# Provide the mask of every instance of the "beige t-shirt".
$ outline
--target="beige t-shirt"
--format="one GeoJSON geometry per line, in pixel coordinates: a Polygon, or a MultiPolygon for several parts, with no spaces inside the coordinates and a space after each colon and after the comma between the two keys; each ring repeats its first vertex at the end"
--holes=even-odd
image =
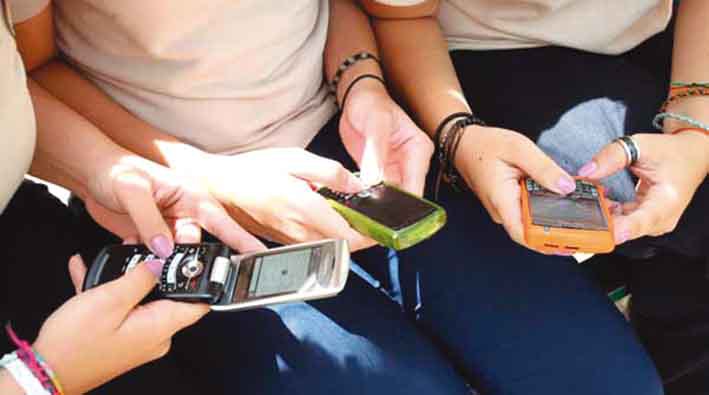
{"type": "Polygon", "coordinates": [[[619,54],[631,49],[658,32],[664,30],[670,19],[672,11],[672,0],[442,0],[439,13],[439,19],[451,49],[470,49],[474,50],[523,48],[553,45],[568,47],[603,54],[619,54]]]}
{"type": "Polygon", "coordinates": [[[335,112],[334,103],[323,81],[323,52],[326,39],[329,8],[327,0],[154,1],[139,0],[55,0],[56,21],[59,48],[110,96],[133,113],[167,133],[210,152],[232,153],[265,147],[282,146],[304,147],[335,112]]]}
{"type": "MultiPolygon", "coordinates": [[[[438,17],[450,49],[482,50],[523,48],[553,45],[567,47],[604,54],[620,54],[636,46],[653,35],[665,29],[670,19],[672,11],[672,0],[441,0],[438,17]]],[[[410,6],[420,4],[428,0],[373,0],[389,6],[410,6]]]]}
{"type": "Polygon", "coordinates": [[[0,212],[4,209],[29,168],[33,154],[36,134],[34,115],[30,98],[27,89],[25,73],[20,56],[17,52],[12,30],[12,23],[18,23],[36,14],[46,6],[48,0],[13,0],[13,4],[5,0],[0,0],[0,182],[0,212]]]}

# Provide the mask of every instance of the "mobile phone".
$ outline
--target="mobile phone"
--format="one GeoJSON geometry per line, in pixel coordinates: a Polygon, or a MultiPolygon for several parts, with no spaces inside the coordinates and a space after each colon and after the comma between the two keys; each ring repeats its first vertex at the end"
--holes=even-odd
{"type": "Polygon", "coordinates": [[[576,179],[576,190],[564,197],[546,189],[530,178],[521,180],[522,196],[522,213],[525,232],[525,241],[532,248],[546,252],[564,252],[607,253],[612,251],[615,246],[613,235],[613,223],[604,194],[604,189],[602,185],[588,180],[576,179]]]}
{"type": "Polygon", "coordinates": [[[446,213],[443,208],[432,202],[401,190],[389,184],[382,182],[356,193],[349,194],[335,191],[328,188],[321,188],[317,191],[326,198],[333,208],[345,218],[353,228],[384,246],[399,250],[410,247],[430,237],[443,227],[446,222],[446,213]]]}
{"type": "MultiPolygon", "coordinates": [[[[345,287],[349,269],[349,251],[345,240],[325,240],[271,249],[263,252],[238,254],[222,243],[177,244],[171,256],[166,259],[158,284],[148,299],[166,298],[186,302],[207,303],[216,311],[235,311],[261,307],[274,304],[310,300],[335,296],[345,287]]],[[[83,286],[84,290],[89,289],[118,278],[141,262],[156,258],[144,245],[113,245],[105,248],[98,254],[86,276],[83,286]]]]}

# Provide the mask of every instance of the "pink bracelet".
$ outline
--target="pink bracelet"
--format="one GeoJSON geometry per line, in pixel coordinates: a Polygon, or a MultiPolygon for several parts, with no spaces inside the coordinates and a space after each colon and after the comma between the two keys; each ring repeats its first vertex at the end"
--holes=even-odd
{"type": "Polygon", "coordinates": [[[57,379],[55,374],[44,360],[31,346],[27,341],[20,339],[14,331],[9,323],[7,323],[5,329],[10,339],[18,348],[16,354],[48,392],[53,395],[64,395],[62,388],[57,379]]]}

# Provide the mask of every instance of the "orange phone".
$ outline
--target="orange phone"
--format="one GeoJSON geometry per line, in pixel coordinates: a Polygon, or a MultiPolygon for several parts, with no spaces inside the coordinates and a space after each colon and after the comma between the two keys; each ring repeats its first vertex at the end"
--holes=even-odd
{"type": "Polygon", "coordinates": [[[612,251],[615,246],[613,234],[613,223],[604,194],[603,185],[587,180],[576,178],[576,190],[565,197],[545,189],[529,177],[520,181],[522,192],[522,212],[526,243],[530,247],[543,252],[562,252],[607,253],[612,251]]]}

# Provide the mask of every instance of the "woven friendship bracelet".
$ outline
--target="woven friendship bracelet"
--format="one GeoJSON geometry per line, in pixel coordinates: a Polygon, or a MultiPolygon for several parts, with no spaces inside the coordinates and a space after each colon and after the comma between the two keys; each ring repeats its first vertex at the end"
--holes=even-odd
{"type": "Polygon", "coordinates": [[[689,88],[709,88],[709,82],[671,82],[670,86],[670,90],[679,90],[689,88]]]}
{"type": "Polygon", "coordinates": [[[668,106],[672,103],[681,99],[691,97],[709,96],[709,87],[689,87],[680,90],[670,91],[670,95],[665,101],[660,108],[659,112],[661,113],[666,112],[668,106]]]}
{"type": "Polygon", "coordinates": [[[36,379],[47,392],[52,395],[63,395],[63,390],[54,373],[37,352],[33,350],[29,343],[19,338],[14,331],[9,323],[4,327],[11,340],[18,348],[14,354],[22,361],[29,371],[33,374],[36,379]]]}
{"type": "Polygon", "coordinates": [[[380,60],[374,55],[368,52],[360,52],[349,57],[344,60],[342,64],[338,68],[334,77],[330,83],[331,92],[335,95],[337,94],[337,88],[342,76],[346,70],[358,62],[371,59],[381,66],[380,60]]]}
{"type": "Polygon", "coordinates": [[[685,123],[691,126],[701,129],[705,130],[709,130],[709,125],[699,121],[695,119],[685,115],[671,112],[661,112],[656,115],[653,120],[653,126],[659,130],[663,130],[663,121],[668,118],[677,120],[685,123]]]}

